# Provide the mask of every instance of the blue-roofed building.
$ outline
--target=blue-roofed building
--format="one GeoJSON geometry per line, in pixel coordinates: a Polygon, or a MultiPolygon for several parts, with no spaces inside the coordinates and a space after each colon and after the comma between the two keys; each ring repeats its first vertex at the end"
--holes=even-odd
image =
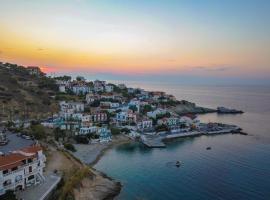
{"type": "Polygon", "coordinates": [[[99,138],[100,142],[110,142],[112,139],[111,131],[107,128],[105,127],[100,128],[98,130],[99,138]]]}

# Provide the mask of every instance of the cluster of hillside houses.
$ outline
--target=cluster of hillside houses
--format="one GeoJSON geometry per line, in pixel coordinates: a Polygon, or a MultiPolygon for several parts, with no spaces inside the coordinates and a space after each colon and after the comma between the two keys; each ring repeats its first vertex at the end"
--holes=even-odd
{"type": "Polygon", "coordinates": [[[59,103],[60,111],[56,118],[45,121],[41,124],[52,128],[57,126],[64,130],[71,130],[76,135],[80,135],[95,134],[99,136],[100,142],[107,142],[111,140],[111,127],[123,128],[127,128],[137,135],[144,133],[157,131],[157,127],[165,127],[169,130],[184,128],[191,128],[200,122],[192,116],[180,116],[168,109],[170,106],[167,102],[176,102],[174,95],[169,95],[163,92],[155,91],[150,92],[140,88],[128,88],[123,84],[116,85],[108,83],[105,81],[96,80],[92,82],[87,82],[82,76],[73,81],[69,80],[56,80],[59,87],[59,92],[63,94],[66,93],[76,95],[81,97],[82,101],[62,101],[59,103]]]}

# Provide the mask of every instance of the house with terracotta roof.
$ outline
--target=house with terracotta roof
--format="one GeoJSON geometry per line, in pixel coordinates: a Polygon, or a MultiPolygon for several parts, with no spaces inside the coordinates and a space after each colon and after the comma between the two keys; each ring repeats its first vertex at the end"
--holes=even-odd
{"type": "Polygon", "coordinates": [[[17,191],[18,190],[22,190],[33,185],[37,185],[44,181],[43,170],[45,166],[46,158],[43,153],[42,148],[38,145],[34,145],[36,146],[31,146],[18,150],[12,152],[6,155],[0,156],[0,195],[4,194],[9,190],[17,191]]]}

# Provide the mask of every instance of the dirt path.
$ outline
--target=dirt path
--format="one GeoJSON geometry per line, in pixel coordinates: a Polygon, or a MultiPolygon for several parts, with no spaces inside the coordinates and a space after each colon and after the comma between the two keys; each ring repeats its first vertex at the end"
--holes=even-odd
{"type": "Polygon", "coordinates": [[[82,166],[79,162],[75,160],[70,156],[66,153],[58,150],[55,148],[51,146],[50,146],[48,151],[46,152],[48,153],[47,160],[47,164],[45,169],[47,173],[52,173],[56,170],[61,173],[68,173],[82,167],[82,166]]]}

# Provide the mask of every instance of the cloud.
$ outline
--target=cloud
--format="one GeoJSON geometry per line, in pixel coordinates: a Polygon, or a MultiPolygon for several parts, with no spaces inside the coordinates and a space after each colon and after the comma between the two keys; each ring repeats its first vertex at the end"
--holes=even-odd
{"type": "Polygon", "coordinates": [[[44,51],[46,49],[41,48],[37,48],[37,51],[44,51]]]}
{"type": "Polygon", "coordinates": [[[193,67],[193,69],[205,71],[212,72],[221,72],[230,70],[232,67],[226,66],[215,67],[213,68],[214,67],[202,66],[196,66],[198,67],[193,67]]]}
{"type": "Polygon", "coordinates": [[[0,50],[0,55],[4,53],[2,52],[4,51],[0,50]]]}
{"type": "Polygon", "coordinates": [[[176,62],[178,60],[174,59],[168,59],[167,62],[176,62]]]}

